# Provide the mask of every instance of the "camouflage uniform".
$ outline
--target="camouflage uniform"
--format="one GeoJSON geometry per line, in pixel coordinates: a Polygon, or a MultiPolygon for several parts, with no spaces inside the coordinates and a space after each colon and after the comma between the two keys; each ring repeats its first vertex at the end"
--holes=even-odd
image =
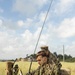
{"type": "Polygon", "coordinates": [[[31,75],[55,75],[55,65],[51,64],[53,65],[49,64],[44,64],[43,66],[39,66],[38,69],[31,73],[31,75]]]}
{"type": "Polygon", "coordinates": [[[41,49],[43,51],[45,51],[49,58],[48,61],[48,63],[56,65],[55,66],[55,71],[54,69],[55,74],[53,75],[61,75],[60,70],[60,69],[62,65],[61,64],[55,55],[54,55],[48,50],[48,46],[42,46],[41,49]]]}
{"type": "MultiPolygon", "coordinates": [[[[61,75],[60,72],[60,67],[62,66],[59,66],[59,62],[55,56],[48,50],[48,46],[44,46],[46,47],[41,47],[41,51],[38,52],[36,56],[37,56],[37,59],[39,55],[40,57],[40,54],[43,58],[44,56],[47,57],[47,62],[43,64],[41,65],[43,66],[40,65],[37,70],[36,70],[30,74],[26,74],[29,75],[61,75]]],[[[38,61],[39,61],[40,60],[38,60],[38,61]]],[[[43,62],[44,62],[44,61],[43,60],[43,62]]]]}
{"type": "Polygon", "coordinates": [[[57,71],[58,73],[58,69],[56,65],[57,64],[52,63],[50,59],[49,58],[49,54],[48,53],[50,52],[46,52],[43,50],[44,51],[39,51],[36,56],[37,56],[37,61],[39,62],[41,60],[42,61],[41,64],[39,63],[40,65],[37,70],[36,70],[30,74],[28,75],[58,75],[57,71]],[[47,60],[42,60],[45,59],[47,60]],[[42,59],[41,57],[42,55],[42,59]],[[50,60],[50,61],[49,62],[49,60],[50,60]]]}

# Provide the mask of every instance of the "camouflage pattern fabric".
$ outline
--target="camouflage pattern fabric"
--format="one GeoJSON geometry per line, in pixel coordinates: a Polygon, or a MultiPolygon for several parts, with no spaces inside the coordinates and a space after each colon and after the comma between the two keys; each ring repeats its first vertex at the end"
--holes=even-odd
{"type": "Polygon", "coordinates": [[[58,58],[53,54],[49,51],[48,46],[43,46],[42,48],[41,46],[41,51],[45,51],[48,56],[48,63],[56,65],[55,66],[55,71],[54,69],[55,73],[54,75],[60,75],[60,73],[61,75],[60,70],[62,66],[61,63],[60,63],[58,58]]]}
{"type": "Polygon", "coordinates": [[[55,55],[53,55],[50,51],[49,58],[49,62],[53,64],[55,64],[55,70],[56,74],[54,75],[61,75],[60,68],[61,70],[62,65],[58,59],[57,59],[55,55]]]}
{"type": "MultiPolygon", "coordinates": [[[[41,51],[44,51],[45,55],[46,53],[47,59],[47,63],[45,63],[44,65],[37,67],[39,68],[30,74],[27,75],[61,75],[60,68],[61,68],[61,64],[57,58],[48,50],[48,46],[44,46],[46,47],[41,47],[41,51]]],[[[37,56],[41,55],[39,54],[41,53],[37,54],[37,56]]],[[[39,50],[39,52],[40,52],[40,51],[39,50]]]]}
{"type": "MultiPolygon", "coordinates": [[[[59,62],[61,64],[55,55],[50,52],[48,48],[48,46],[42,46],[41,49],[41,51],[45,51],[48,56],[49,60],[47,60],[51,63],[55,63],[57,65],[59,62]]],[[[61,66],[60,65],[60,67],[61,67],[61,66]]]]}
{"type": "Polygon", "coordinates": [[[33,72],[32,71],[32,75],[56,75],[56,68],[54,64],[45,64],[45,65],[38,67],[38,69],[33,72]]]}
{"type": "Polygon", "coordinates": [[[49,61],[50,63],[55,64],[55,72],[56,74],[54,75],[61,75],[60,68],[61,70],[62,65],[56,57],[51,53],[50,52],[49,61]]]}

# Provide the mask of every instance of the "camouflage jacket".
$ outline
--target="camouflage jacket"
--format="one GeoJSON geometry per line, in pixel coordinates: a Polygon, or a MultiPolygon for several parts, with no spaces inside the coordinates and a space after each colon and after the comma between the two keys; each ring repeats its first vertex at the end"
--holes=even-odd
{"type": "Polygon", "coordinates": [[[57,69],[55,65],[53,64],[46,64],[42,66],[37,67],[39,68],[33,72],[32,73],[31,75],[59,75],[57,73],[57,69]]]}

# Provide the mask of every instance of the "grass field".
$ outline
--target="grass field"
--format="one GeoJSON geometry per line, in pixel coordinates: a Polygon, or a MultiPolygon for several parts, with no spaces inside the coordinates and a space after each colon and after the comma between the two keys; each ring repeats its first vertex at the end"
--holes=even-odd
{"type": "MultiPolygon", "coordinates": [[[[14,64],[18,64],[23,73],[23,75],[24,75],[28,72],[29,68],[30,62],[17,62],[14,64]]],[[[75,75],[75,63],[73,63],[61,62],[62,63],[62,67],[65,68],[69,68],[71,71],[71,75],[75,75]]],[[[5,75],[6,63],[7,62],[0,62],[0,75],[5,75]]],[[[32,66],[32,70],[36,69],[38,65],[37,62],[33,62],[32,66]]]]}

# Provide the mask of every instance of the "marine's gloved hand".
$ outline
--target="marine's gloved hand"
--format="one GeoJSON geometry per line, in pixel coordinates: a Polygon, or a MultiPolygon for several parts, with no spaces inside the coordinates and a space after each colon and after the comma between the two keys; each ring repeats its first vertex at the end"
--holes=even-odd
{"type": "Polygon", "coordinates": [[[32,73],[28,73],[25,75],[32,75],[32,73]]]}

